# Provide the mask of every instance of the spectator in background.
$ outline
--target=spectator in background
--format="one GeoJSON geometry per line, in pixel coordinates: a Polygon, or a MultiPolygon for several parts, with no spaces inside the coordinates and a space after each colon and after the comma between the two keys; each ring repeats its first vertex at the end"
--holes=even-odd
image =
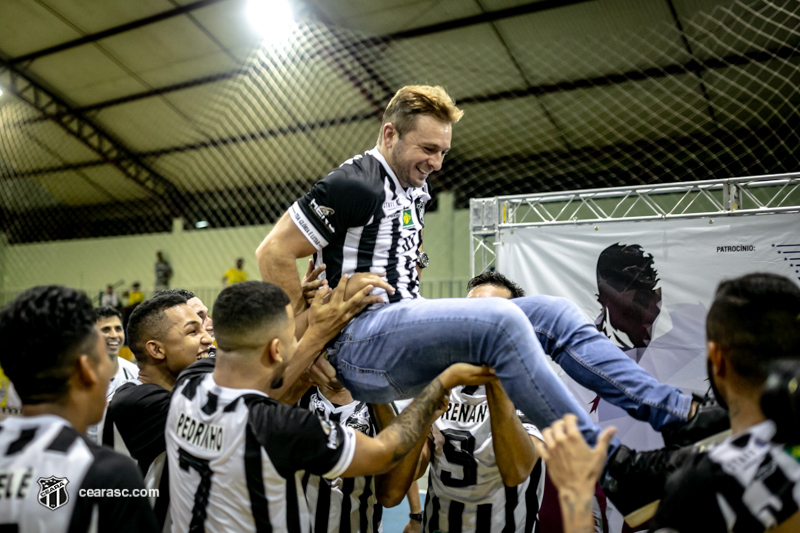
{"type": "Polygon", "coordinates": [[[127,328],[128,319],[133,310],[144,300],[144,296],[141,290],[140,282],[137,281],[132,284],[130,291],[125,291],[122,295],[128,299],[128,305],[122,308],[122,319],[123,329],[127,328]]]}
{"type": "Polygon", "coordinates": [[[236,267],[228,269],[225,273],[222,280],[224,285],[230,285],[241,282],[247,281],[247,274],[242,270],[244,262],[243,258],[236,259],[236,267]]]}
{"type": "Polygon", "coordinates": [[[99,304],[103,307],[111,307],[117,310],[120,306],[120,301],[118,296],[114,291],[114,286],[110,284],[106,286],[106,291],[102,296],[99,304]]]}
{"type": "Polygon", "coordinates": [[[134,306],[144,301],[144,295],[141,290],[141,285],[138,281],[133,283],[129,292],[123,294],[128,297],[128,306],[134,306]]]}
{"type": "Polygon", "coordinates": [[[173,274],[173,270],[169,263],[164,259],[162,251],[157,251],[157,260],[155,264],[155,278],[154,291],[157,292],[168,289],[170,280],[173,274]]]}

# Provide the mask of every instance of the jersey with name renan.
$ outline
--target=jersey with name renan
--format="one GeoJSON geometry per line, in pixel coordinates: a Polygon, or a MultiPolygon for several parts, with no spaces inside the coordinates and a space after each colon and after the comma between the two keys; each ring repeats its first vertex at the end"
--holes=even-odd
{"type": "MultiPolygon", "coordinates": [[[[431,433],[434,449],[430,468],[428,493],[426,498],[423,521],[424,531],[433,532],[438,530],[465,533],[485,533],[506,532],[529,533],[538,530],[538,512],[544,492],[544,466],[541,458],[537,461],[529,478],[516,487],[505,487],[497,464],[492,437],[490,414],[485,387],[456,387],[452,390],[447,410],[432,426],[431,433]]],[[[516,411],[528,435],[541,439],[541,432],[520,412],[516,411]]]]}

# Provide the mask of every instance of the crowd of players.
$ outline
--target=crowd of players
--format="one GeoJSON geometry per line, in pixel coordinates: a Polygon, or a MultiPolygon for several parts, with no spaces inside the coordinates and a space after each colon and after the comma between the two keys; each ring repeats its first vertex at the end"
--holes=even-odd
{"type": "Polygon", "coordinates": [[[162,291],[139,305],[128,319],[127,336],[136,366],[116,357],[124,339],[119,313],[107,308],[94,309],[85,294],[59,285],[30,288],[0,311],[0,336],[6,340],[0,363],[21,397],[23,416],[0,421],[0,531],[342,531],[381,531],[382,507],[397,505],[424,471],[430,471],[424,513],[412,515],[406,530],[462,532],[539,531],[546,471],[557,488],[564,532],[595,531],[598,527],[597,483],[626,516],[649,503],[652,531],[800,531],[800,451],[796,419],[790,416],[800,359],[800,288],[785,277],[757,273],[721,283],[707,318],[709,381],[733,434],[707,451],[691,446],[704,427],[702,404],[651,378],[564,299],[530,295],[501,275],[488,272],[471,280],[467,299],[429,301],[419,298],[419,275],[428,260],[420,253],[429,173],[440,168],[460,112],[440,87],[405,87],[388,104],[377,147],[337,168],[291,207],[256,252],[264,281],[246,281],[223,289],[211,313],[193,293],[178,289],[162,291]],[[671,448],[637,454],[594,425],[549,366],[549,358],[603,398],[670,435],[671,448]],[[295,277],[295,259],[315,254],[305,280],[295,277]],[[390,402],[401,397],[415,399],[398,414],[390,402]]]}

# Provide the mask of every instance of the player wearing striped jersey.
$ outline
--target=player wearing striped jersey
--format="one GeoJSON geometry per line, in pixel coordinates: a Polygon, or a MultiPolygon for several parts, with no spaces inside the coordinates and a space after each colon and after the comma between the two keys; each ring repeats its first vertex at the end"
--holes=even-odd
{"type": "Polygon", "coordinates": [[[143,475],[148,488],[159,489],[158,498],[151,501],[162,530],[169,530],[168,513],[169,498],[168,477],[164,475],[165,453],[164,429],[172,389],[179,373],[193,363],[207,355],[212,341],[202,326],[202,319],[187,305],[188,295],[175,290],[159,293],[137,306],[129,318],[128,327],[130,346],[140,366],[138,378],[122,385],[117,390],[108,409],[101,438],[104,444],[135,459],[143,475]]]}
{"type": "Polygon", "coordinates": [[[721,444],[693,457],[668,479],[665,495],[651,523],[651,530],[701,531],[800,532],[800,464],[796,447],[787,446],[788,435],[796,434],[797,420],[792,420],[787,427],[777,427],[774,421],[768,420],[762,407],[761,397],[767,378],[768,363],[786,358],[796,363],[800,360],[800,288],[788,278],[771,274],[753,274],[720,283],[706,321],[709,381],[720,404],[728,408],[732,435],[721,444]]]}
{"type": "MultiPolygon", "coordinates": [[[[350,159],[318,182],[283,215],[255,252],[263,279],[281,286],[290,296],[296,310],[302,309],[302,289],[295,260],[313,255],[317,265],[326,264],[325,275],[331,287],[337,286],[341,275],[366,272],[385,274],[386,284],[374,292],[385,302],[357,316],[328,348],[328,357],[337,372],[339,381],[358,399],[377,404],[414,396],[433,378],[455,360],[494,367],[510,398],[535,424],[547,426],[566,412],[577,413],[585,439],[593,443],[601,431],[551,368],[548,355],[574,379],[640,420],[646,420],[656,429],[674,423],[685,424],[692,410],[692,399],[677,388],[659,383],[601,334],[571,301],[539,295],[507,301],[499,299],[477,302],[454,299],[425,300],[419,297],[419,269],[428,264],[421,250],[425,208],[430,195],[428,177],[440,169],[451,146],[453,127],[463,114],[442,87],[410,86],[399,89],[386,108],[375,148],[350,159]]],[[[295,319],[302,331],[305,313],[299,313],[295,319]]]]}
{"type": "Polygon", "coordinates": [[[538,429],[527,421],[523,414],[515,410],[497,382],[483,387],[467,387],[454,389],[451,393],[448,409],[433,425],[428,446],[423,450],[422,467],[431,466],[423,519],[423,532],[441,531],[486,533],[511,531],[528,533],[538,531],[537,514],[543,494],[544,482],[544,464],[535,453],[531,439],[540,439],[541,435],[538,429]]]}
{"type": "MultiPolygon", "coordinates": [[[[723,442],[701,452],[682,450],[677,468],[664,483],[643,483],[625,488],[625,479],[618,480],[618,490],[642,493],[642,501],[661,501],[649,525],[650,531],[663,533],[712,532],[800,532],[800,455],[796,413],[797,369],[800,364],[800,288],[788,278],[772,274],[756,273],[721,282],[706,319],[707,363],[710,384],[719,403],[728,410],[732,435],[723,442]],[[788,405],[775,404],[775,397],[761,396],[772,388],[767,373],[784,363],[793,369],[794,386],[786,383],[788,405]]],[[[574,419],[565,418],[544,431],[546,447],[539,448],[560,491],[567,485],[574,496],[565,515],[574,518],[571,524],[576,531],[589,520],[585,505],[602,468],[604,454],[588,450],[580,437],[574,419]]]]}
{"type": "Polygon", "coordinates": [[[0,363],[16,385],[23,407],[23,416],[10,418],[0,423],[0,531],[53,533],[91,531],[136,532],[157,530],[156,522],[146,498],[139,492],[145,490],[141,475],[130,459],[97,445],[82,434],[88,426],[100,420],[106,405],[105,395],[112,373],[111,363],[105,353],[103,338],[96,332],[91,300],[83,293],[60,286],[40,286],[26,291],[0,311],[0,333],[7,349],[0,354],[0,363]]]}
{"type": "MultiPolygon", "coordinates": [[[[106,353],[112,363],[113,375],[106,394],[107,405],[110,403],[117,389],[123,384],[137,378],[139,372],[138,366],[119,356],[119,352],[125,341],[125,334],[122,324],[122,314],[116,309],[109,306],[95,308],[96,327],[104,340],[106,353]]],[[[105,416],[105,411],[100,424],[88,427],[87,436],[98,443],[102,443],[102,438],[105,416]]]]}
{"type": "MultiPolygon", "coordinates": [[[[179,379],[170,407],[166,434],[170,474],[171,514],[175,530],[238,531],[276,531],[309,532],[312,526],[301,484],[304,471],[329,478],[374,475],[388,471],[416,446],[445,401],[447,389],[460,384],[481,384],[493,376],[489,369],[462,364],[453,366],[436,378],[406,411],[374,438],[341,425],[321,420],[308,410],[282,405],[265,393],[291,384],[287,371],[294,366],[298,343],[289,297],[279,288],[267,283],[252,281],[229,286],[220,293],[214,305],[215,333],[219,348],[212,374],[209,363],[200,362],[179,379]],[[208,366],[205,375],[199,371],[208,366]]],[[[344,306],[347,278],[331,295],[329,305],[344,306]]],[[[373,287],[369,286],[360,291],[365,298],[373,287]]],[[[313,358],[302,356],[304,369],[313,358]]],[[[320,290],[319,301],[326,296],[320,290]]]]}
{"type": "MultiPolygon", "coordinates": [[[[363,476],[345,479],[339,477],[331,479],[306,472],[302,479],[302,483],[313,525],[314,532],[321,533],[379,532],[383,530],[381,525],[383,509],[379,503],[376,487],[376,476],[363,476]]],[[[308,409],[321,419],[333,424],[338,424],[373,437],[379,432],[371,407],[364,402],[354,401],[348,391],[342,388],[335,389],[328,387],[323,388],[313,387],[301,400],[300,407],[308,409]]]]}

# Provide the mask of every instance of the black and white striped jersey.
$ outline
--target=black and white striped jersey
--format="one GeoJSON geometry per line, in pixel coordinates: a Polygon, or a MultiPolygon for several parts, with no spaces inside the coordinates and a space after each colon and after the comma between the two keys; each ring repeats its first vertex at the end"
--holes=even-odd
{"type": "Polygon", "coordinates": [[[166,462],[165,428],[171,392],[159,385],[132,380],[120,385],[116,390],[106,412],[102,436],[102,443],[118,452],[133,458],[138,465],[148,489],[159,489],[158,497],[149,500],[155,511],[158,522],[164,529],[168,531],[169,477],[164,473],[166,462]]]}
{"type": "Polygon", "coordinates": [[[32,417],[11,417],[0,423],[0,531],[55,533],[101,531],[120,532],[157,531],[157,524],[146,497],[132,497],[132,491],[144,489],[141,475],[131,460],[91,441],[77,431],[63,418],[53,415],[41,415],[32,417]]]}
{"type": "MultiPolygon", "coordinates": [[[[544,491],[544,468],[542,460],[538,460],[529,479],[515,487],[506,487],[503,483],[496,461],[492,438],[490,416],[485,387],[455,387],[451,392],[448,409],[432,426],[431,432],[434,448],[431,460],[428,489],[423,518],[423,530],[427,532],[442,531],[457,533],[531,532],[538,531],[538,512],[544,491]]],[[[523,426],[529,435],[542,439],[539,430],[518,411],[523,426]]]]}
{"type": "Polygon", "coordinates": [[[668,479],[665,496],[650,524],[651,531],[719,531],[757,533],[770,529],[785,521],[800,509],[800,446],[791,447],[772,442],[776,429],[773,421],[768,420],[752,427],[742,434],[730,437],[708,451],[696,454],[668,479]]]}
{"type": "MultiPolygon", "coordinates": [[[[139,369],[137,365],[118,356],[118,369],[114,376],[111,378],[106,395],[107,405],[110,404],[117,389],[123,384],[138,378],[139,369]]],[[[101,422],[88,428],[86,434],[89,438],[102,445],[102,439],[107,407],[101,422]]]]}
{"type": "Polygon", "coordinates": [[[332,288],[337,285],[342,273],[367,272],[386,273],[386,280],[397,291],[390,297],[382,288],[372,292],[390,302],[419,297],[419,282],[416,266],[417,252],[421,245],[425,206],[430,199],[428,184],[420,188],[403,188],[377,147],[363,154],[353,157],[315,184],[311,191],[292,205],[289,210],[290,218],[316,249],[315,264],[325,263],[327,267],[324,273],[332,288]]]}
{"type": "MultiPolygon", "coordinates": [[[[378,504],[374,476],[366,476],[344,479],[340,477],[329,479],[306,472],[302,481],[315,533],[373,533],[382,531],[382,516],[383,508],[378,504]]],[[[311,410],[321,419],[333,424],[340,424],[372,437],[378,434],[378,430],[368,404],[358,401],[339,406],[333,404],[314,387],[301,401],[300,406],[311,410]]]]}
{"type": "Polygon", "coordinates": [[[302,486],[304,471],[330,478],[339,477],[350,465],[355,451],[355,432],[350,428],[322,421],[310,411],[280,404],[259,391],[219,387],[210,372],[214,365],[200,361],[183,373],[176,384],[167,421],[167,453],[170,478],[171,514],[174,531],[298,532],[309,533],[312,525],[302,486]],[[193,371],[207,368],[206,374],[193,371]]]}

